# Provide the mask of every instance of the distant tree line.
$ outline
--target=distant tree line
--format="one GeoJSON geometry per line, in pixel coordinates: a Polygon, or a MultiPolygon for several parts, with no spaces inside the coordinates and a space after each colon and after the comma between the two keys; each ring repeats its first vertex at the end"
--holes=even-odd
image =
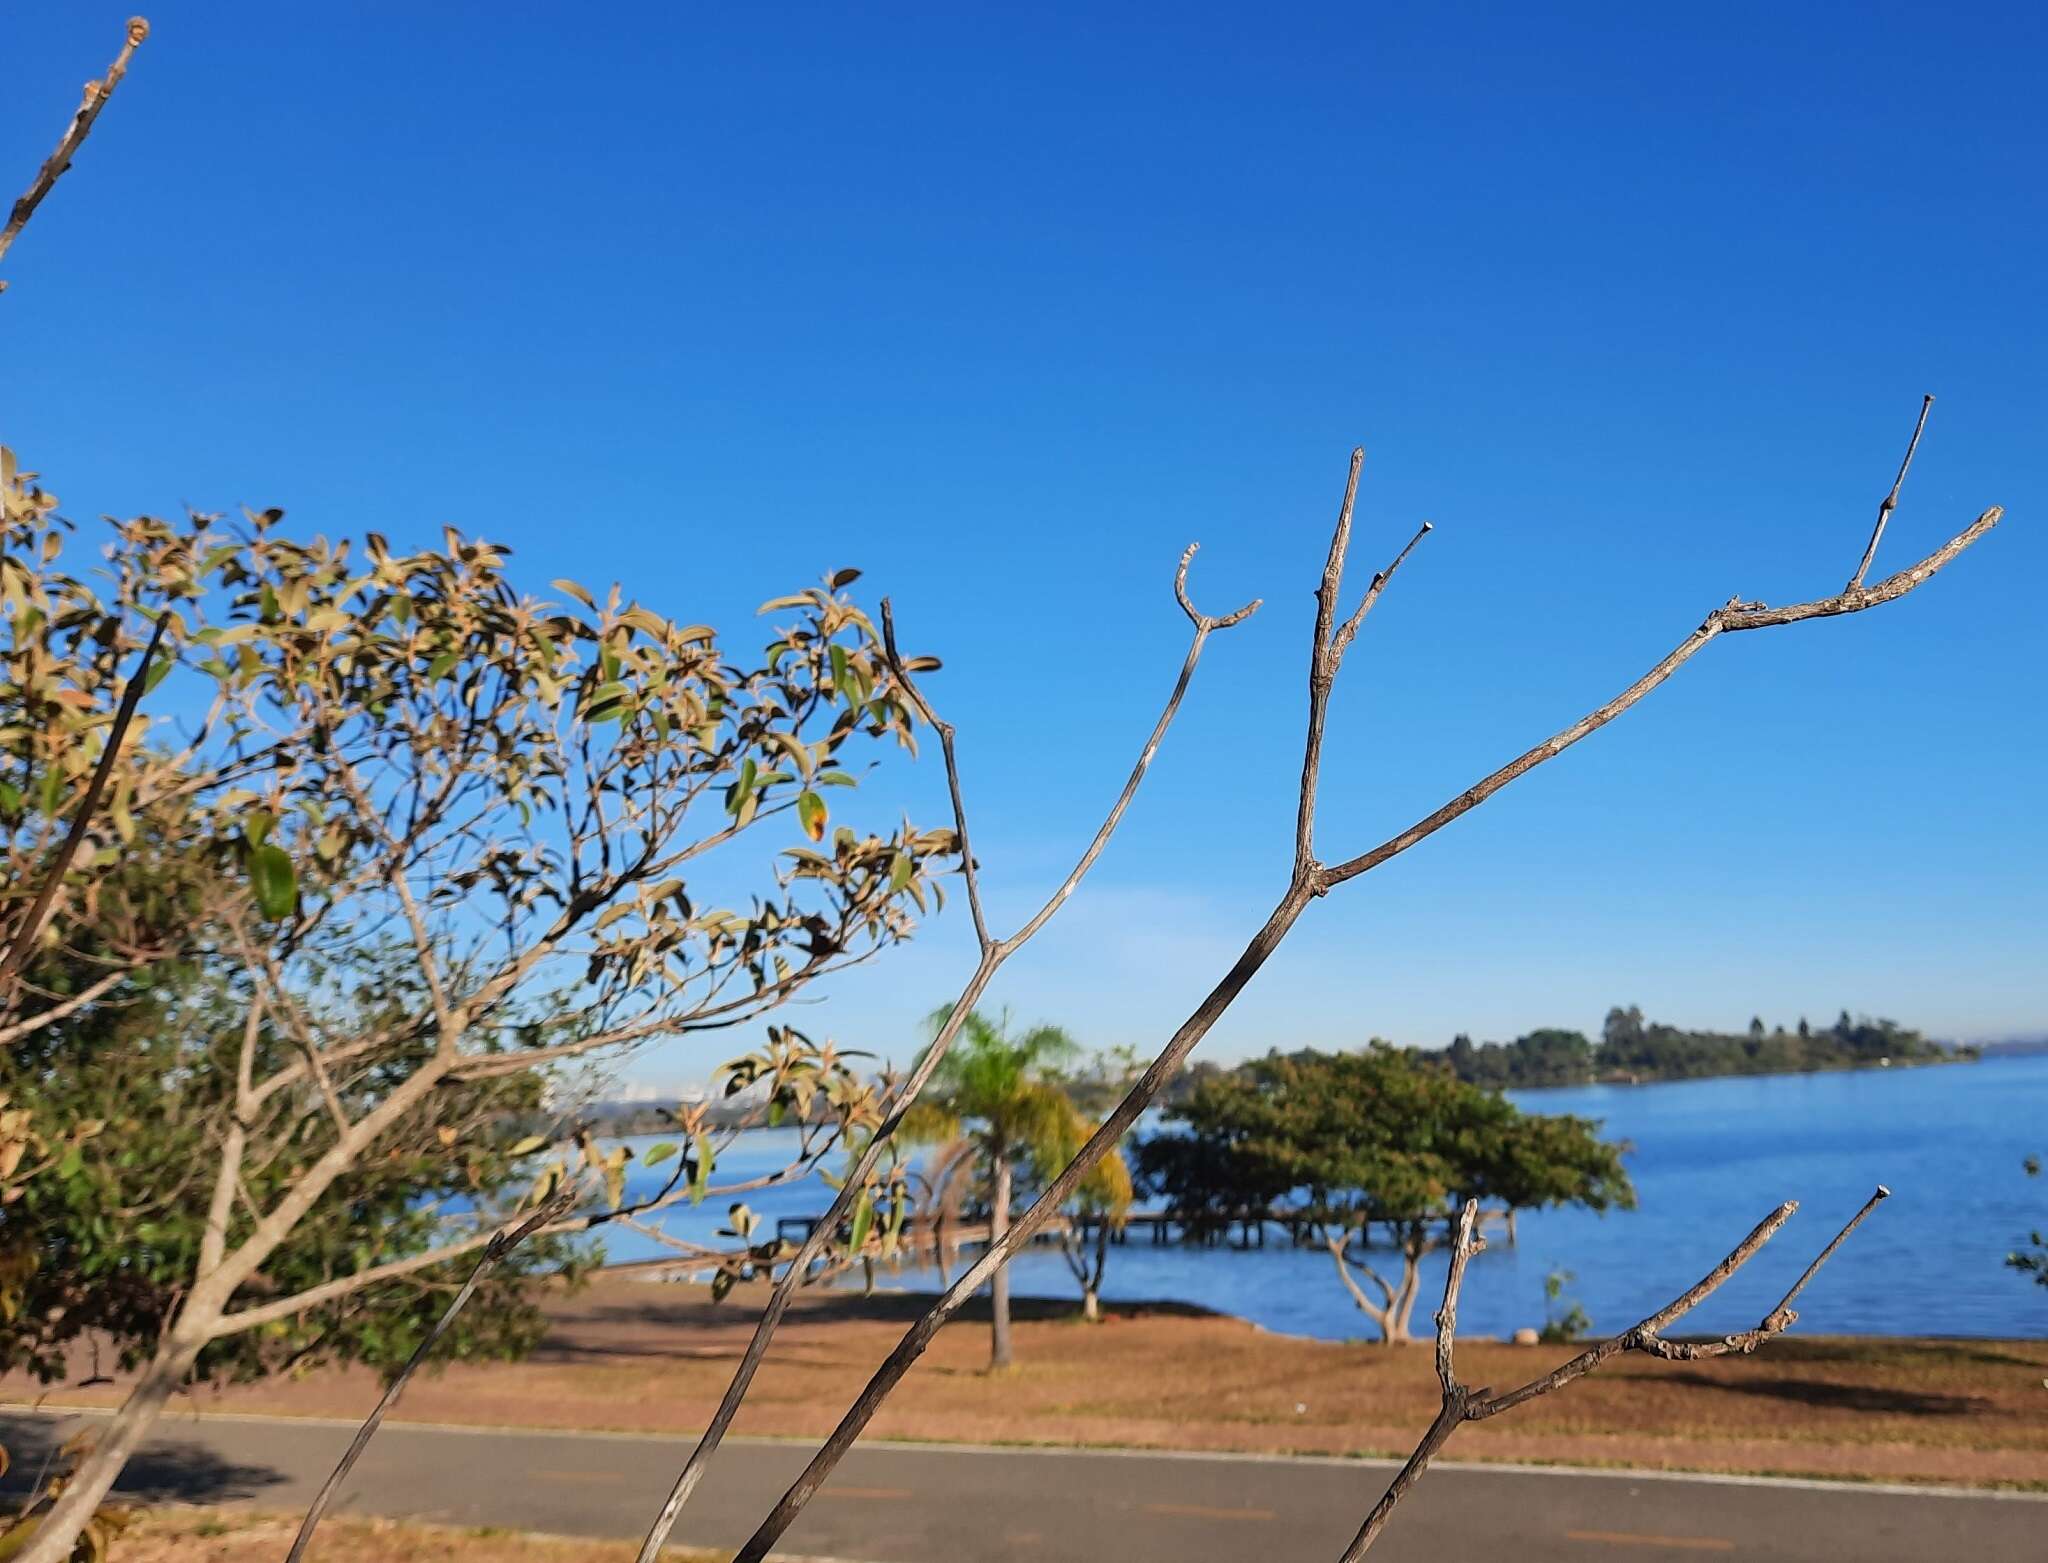
{"type": "Polygon", "coordinates": [[[1725,1033],[1689,1029],[1645,1019],[1639,1006],[1610,1009],[1597,1044],[1577,1030],[1538,1029],[1507,1043],[1474,1043],[1468,1035],[1458,1035],[1443,1055],[1460,1080],[1495,1088],[1572,1085],[1612,1080],[1636,1081],[1786,1073],[1945,1062],[1978,1056],[1974,1048],[1951,1049],[1889,1019],[1852,1018],[1845,1009],[1831,1027],[1816,1030],[1803,1017],[1792,1030],[1754,1018],[1744,1033],[1725,1033]]]}

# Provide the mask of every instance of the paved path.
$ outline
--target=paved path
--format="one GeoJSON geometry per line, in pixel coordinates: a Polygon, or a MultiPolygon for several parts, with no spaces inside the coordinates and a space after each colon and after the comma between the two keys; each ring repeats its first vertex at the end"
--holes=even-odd
{"type": "MultiPolygon", "coordinates": [[[[1392,1472],[1387,1462],[879,1444],[858,1446],[784,1541],[788,1553],[880,1563],[1042,1563],[1110,1556],[1122,1563],[1312,1563],[1335,1558],[1392,1472]]],[[[1691,1557],[1814,1563],[2041,1563],[2048,1555],[2048,1497],[1956,1495],[1898,1488],[1458,1465],[1437,1465],[1408,1499],[1372,1555],[1375,1562],[1635,1563],[1691,1557]]],[[[681,1438],[497,1431],[388,1423],[351,1476],[342,1507],[359,1512],[598,1537],[639,1537],[690,1446],[681,1438]]],[[[350,1423],[189,1413],[169,1418],[122,1485],[137,1497],[302,1509],[348,1441],[350,1423]]],[[[801,1467],[811,1446],[776,1440],[729,1439],[680,1525],[677,1541],[734,1548],[801,1467]]],[[[42,1453],[85,1422],[84,1416],[4,1410],[0,1424],[15,1461],[7,1486],[33,1477],[42,1453]]]]}

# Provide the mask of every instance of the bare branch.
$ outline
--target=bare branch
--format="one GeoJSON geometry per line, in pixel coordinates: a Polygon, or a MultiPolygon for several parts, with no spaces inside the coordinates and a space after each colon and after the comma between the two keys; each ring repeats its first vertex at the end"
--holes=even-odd
{"type": "Polygon", "coordinates": [[[244,1022],[237,1063],[235,1107],[223,1136],[220,1166],[216,1175],[196,1263],[196,1276],[202,1280],[219,1268],[226,1252],[229,1215],[241,1181],[241,1165],[249,1127],[250,1078],[257,1040],[260,1036],[266,1007],[260,994],[252,996],[244,1022]]]}
{"type": "Polygon", "coordinates": [[[1717,635],[1773,627],[1813,618],[1845,615],[1893,601],[1925,582],[1996,525],[2004,511],[1992,506],[1965,529],[1921,561],[1875,585],[1828,598],[1777,609],[1735,600],[1709,614],[1702,625],[1624,691],[1543,743],[1523,753],[1412,826],[1365,853],[1319,872],[1325,890],[1379,866],[1479,805],[1514,780],[1560,754],[1643,699],[1717,635]]]}
{"type": "MultiPolygon", "coordinates": [[[[5,227],[0,229],[0,257],[3,257],[34,212],[66,171],[125,72],[136,47],[149,35],[149,25],[145,18],[135,17],[128,22],[125,41],[104,78],[86,83],[82,101],[52,155],[42,165],[25,193],[15,202],[5,227]]],[[[0,290],[4,290],[6,283],[0,280],[0,290]]]]}
{"type": "Polygon", "coordinates": [[[6,1045],[45,1026],[54,1024],[99,999],[132,975],[132,968],[124,963],[105,974],[78,992],[48,1006],[27,1017],[0,1028],[0,1045],[6,1045]]]}
{"type": "Polygon", "coordinates": [[[1458,1387],[1454,1369],[1454,1348],[1457,1304],[1465,1270],[1470,1258],[1485,1247],[1484,1240],[1474,1234],[1480,1202],[1470,1198],[1461,1210],[1447,1274],[1444,1302],[1436,1317],[1436,1366],[1442,1392],[1449,1397],[1458,1387]]]}
{"type": "Polygon", "coordinates": [[[1200,612],[1192,603],[1186,590],[1186,580],[1191,563],[1200,546],[1198,541],[1189,544],[1182,556],[1175,575],[1174,590],[1178,602],[1199,632],[1231,627],[1247,618],[1262,605],[1262,599],[1256,597],[1236,611],[1220,618],[1211,617],[1200,612]]]}
{"type": "Polygon", "coordinates": [[[1303,880],[1314,866],[1314,820],[1320,774],[1321,747],[1329,697],[1338,665],[1331,643],[1364,451],[1361,446],[1352,451],[1343,495],[1316,601],[1316,616],[1312,636],[1305,749],[1298,799],[1293,878],[1303,880]]]}
{"type": "Polygon", "coordinates": [[[1931,394],[1925,396],[1906,452],[1891,489],[1880,505],[1872,534],[1856,569],[1844,590],[1853,591],[1859,587],[1872,563],[1891,514],[1896,507],[1900,491],[1926,423],[1934,398],[1931,394]]]}
{"type": "Polygon", "coordinates": [[[1491,1417],[1549,1393],[1599,1367],[1616,1355],[1637,1347],[1643,1337],[1656,1335],[1713,1293],[1773,1237],[1797,1210],[1797,1202],[1787,1201],[1776,1208],[1693,1287],[1631,1329],[1602,1342],[1525,1385],[1477,1404],[1469,1414],[1474,1419],[1491,1417]]]}
{"type": "Polygon", "coordinates": [[[1433,523],[1425,521],[1386,569],[1376,574],[1354,613],[1337,632],[1333,642],[1333,653],[1340,660],[1355,636],[1359,627],[1401,565],[1423,537],[1433,530],[1433,523]]]}
{"type": "Polygon", "coordinates": [[[565,1211],[574,1194],[566,1190],[528,1215],[518,1226],[493,1236],[463,1286],[387,1388],[309,1508],[287,1557],[287,1563],[300,1563],[322,1516],[350,1471],[411,1378],[485,1278],[519,1243],[565,1211]]]}
{"type": "Polygon", "coordinates": [[[1799,1317],[1790,1305],[1842,1243],[1891,1191],[1880,1184],[1871,1197],[1815,1258],[1780,1302],[1755,1328],[1706,1343],[1673,1343],[1662,1340],[1654,1331],[1644,1331],[1637,1347],[1667,1360],[1693,1360],[1730,1354],[1747,1354],[1772,1337],[1786,1331],[1799,1317]]]}
{"type": "Polygon", "coordinates": [[[1452,1366],[1457,1303],[1468,1259],[1485,1246],[1473,1233],[1478,1201],[1468,1201],[1461,1214],[1442,1307],[1437,1317],[1436,1360],[1442,1395],[1440,1410],[1417,1446],[1369,1514],[1343,1555],[1340,1563],[1357,1563],[1378,1537],[1394,1509],[1461,1423],[1488,1418],[1551,1392],[1631,1349],[1674,1360],[1751,1351],[1794,1321],[1788,1305],[1853,1230],[1889,1192],[1882,1186],[1825,1248],[1759,1328],[1705,1347],[1664,1342],[1657,1334],[1714,1291],[1769,1241],[1798,1207],[1790,1201],[1778,1207],[1696,1285],[1630,1330],[1603,1342],[1521,1388],[1498,1397],[1460,1384],[1452,1366]]]}
{"type": "MultiPolygon", "coordinates": [[[[1033,917],[1006,939],[991,939],[980,916],[975,881],[969,877],[970,903],[975,906],[980,957],[944,1022],[899,1091],[885,1119],[861,1151],[825,1216],[814,1226],[779,1278],[718,1409],[686,1462],[639,1551],[639,1563],[654,1563],[741,1405],[797,1286],[860,1196],[885,1147],[937,1067],[998,968],[1043,927],[1074,892],[1102,852],[1140,786],[1191,681],[1209,634],[1244,621],[1259,605],[1257,600],[1221,620],[1198,613],[1188,598],[1185,579],[1193,548],[1183,554],[1175,579],[1176,597],[1194,625],[1194,635],[1173,689],[1118,798],[1072,871],[1033,917]]],[[[970,877],[974,870],[949,723],[944,723],[909,679],[897,650],[891,604],[882,604],[886,657],[923,715],[941,734],[963,862],[970,877]]]]}

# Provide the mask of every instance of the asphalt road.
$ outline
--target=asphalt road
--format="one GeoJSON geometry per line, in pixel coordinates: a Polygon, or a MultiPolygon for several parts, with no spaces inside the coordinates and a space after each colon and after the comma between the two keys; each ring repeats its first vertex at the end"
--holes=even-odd
{"type": "MultiPolygon", "coordinates": [[[[1386,1462],[878,1444],[857,1447],[784,1541],[786,1553],[876,1563],[1037,1563],[1111,1555],[1123,1563],[1260,1563],[1334,1559],[1393,1470],[1386,1462]]],[[[1447,1464],[1432,1468],[1373,1551],[1374,1563],[1454,1563],[1465,1558],[1514,1563],[1626,1563],[1691,1556],[1807,1563],[1916,1563],[1968,1557],[1974,1563],[2041,1563],[2048,1558],[2048,1498],[2033,1495],[1951,1494],[1886,1487],[1447,1464]]],[[[596,1537],[639,1537],[690,1446],[686,1439],[386,1425],[352,1474],[340,1507],[356,1512],[596,1537]]],[[[354,1431],[335,1421],[187,1414],[170,1417],[121,1484],[132,1498],[303,1508],[354,1431]]],[[[729,1439],[677,1530],[678,1542],[735,1547],[806,1461],[809,1444],[729,1439]]],[[[85,1415],[6,1410],[0,1420],[14,1463],[6,1487],[33,1480],[43,1453],[89,1421],[85,1415]]]]}

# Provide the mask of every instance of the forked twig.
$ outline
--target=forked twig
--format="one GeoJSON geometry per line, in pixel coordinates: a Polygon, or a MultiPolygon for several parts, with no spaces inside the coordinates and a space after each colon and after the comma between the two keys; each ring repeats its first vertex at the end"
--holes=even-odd
{"type": "MultiPolygon", "coordinates": [[[[138,16],[128,21],[125,41],[104,78],[86,83],[83,99],[51,156],[41,166],[26,192],[15,201],[5,226],[0,228],[0,257],[4,257],[9,247],[70,164],[125,72],[136,47],[150,34],[147,20],[138,16]]],[[[0,280],[0,290],[4,290],[6,283],[0,280]]]]}
{"type": "Polygon", "coordinates": [[[1627,1351],[1639,1351],[1668,1360],[1685,1360],[1755,1351],[1764,1342],[1784,1332],[1798,1317],[1790,1305],[1830,1256],[1889,1192],[1882,1184],[1815,1259],[1775,1308],[1753,1329],[1706,1343],[1677,1343],[1664,1340],[1661,1333],[1721,1286],[1771,1239],[1797,1209],[1795,1202],[1782,1203],[1692,1288],[1627,1331],[1611,1337],[1518,1389],[1499,1395],[1464,1385],[1455,1375],[1454,1356],[1457,1306],[1468,1260],[1486,1246],[1474,1231],[1479,1202],[1470,1199],[1462,1210],[1445,1286],[1444,1302],[1436,1318],[1436,1361],[1442,1399],[1439,1413],[1342,1554],[1341,1563],[1357,1563],[1382,1532],[1392,1512],[1461,1423],[1484,1420],[1551,1393],[1627,1351]]]}
{"type": "Polygon", "coordinates": [[[1381,846],[1330,868],[1318,863],[1314,850],[1314,825],[1323,733],[1330,690],[1358,619],[1376,599],[1394,567],[1376,576],[1359,611],[1339,629],[1337,603],[1350,535],[1362,451],[1354,451],[1327,561],[1320,581],[1311,647],[1306,730],[1292,874],[1283,896],[1237,959],[1181,1026],[1079,1153],[900,1339],[814,1457],[736,1556],[736,1563],[761,1563],[936,1334],[973,1292],[1041,1229],[1138,1118],[1274,951],[1311,901],[1412,846],[1637,703],[1719,634],[1858,612],[1902,597],[1940,570],[1996,524],[2003,512],[1995,506],[1925,559],[1873,587],[1853,587],[1831,597],[1776,610],[1734,599],[1709,614],[1698,629],[1634,684],[1551,739],[1522,755],[1381,846]]]}
{"type": "Polygon", "coordinates": [[[416,1371],[470,1299],[484,1278],[531,1234],[566,1213],[575,1201],[574,1189],[565,1187],[531,1212],[518,1226],[493,1236],[464,1283],[436,1323],[386,1389],[378,1403],[360,1428],[309,1508],[287,1557],[286,1563],[300,1563],[318,1525],[347,1476],[416,1371]]]}
{"type": "Polygon", "coordinates": [[[739,1409],[795,1291],[853,1207],[888,1142],[919,1095],[997,970],[1041,929],[1070,897],[1099,857],[1135,795],[1188,688],[1209,634],[1241,623],[1261,605],[1257,598],[1229,615],[1214,617],[1201,613],[1189,599],[1185,581],[1198,544],[1191,544],[1181,557],[1174,580],[1175,597],[1193,625],[1193,635],[1176,682],[1119,796],[1073,869],[1034,916],[1006,939],[990,935],[981,904],[977,866],[970,844],[952,724],[942,719],[917,686],[897,645],[892,603],[881,603],[885,651],[890,670],[920,714],[940,736],[965,884],[979,949],[978,961],[941,1027],[894,1098],[887,1116],[864,1146],[827,1212],[815,1225],[777,1280],[753,1335],[710,1423],[682,1468],[638,1555],[640,1563],[654,1563],[739,1409]]]}

